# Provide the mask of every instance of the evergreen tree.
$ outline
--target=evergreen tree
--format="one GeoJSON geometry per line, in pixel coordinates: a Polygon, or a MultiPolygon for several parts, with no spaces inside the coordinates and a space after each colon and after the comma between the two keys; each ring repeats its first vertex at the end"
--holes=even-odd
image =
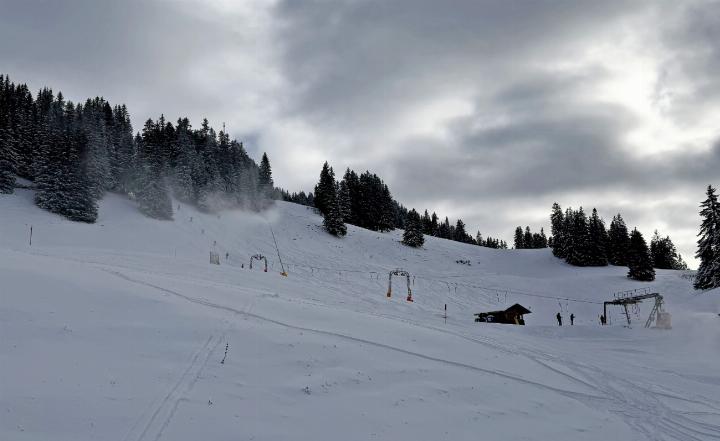
{"type": "Polygon", "coordinates": [[[576,266],[586,266],[590,264],[589,247],[590,238],[589,240],[588,223],[587,218],[582,207],[577,211],[571,212],[570,216],[571,222],[570,227],[568,230],[566,246],[567,257],[566,258],[567,263],[576,266]]]}
{"type": "Polygon", "coordinates": [[[145,125],[139,147],[139,177],[136,197],[140,211],[150,217],[163,220],[172,220],[172,204],[163,174],[164,169],[162,151],[160,147],[159,130],[160,126],[149,119],[145,125]]]}
{"type": "Polygon", "coordinates": [[[655,273],[647,244],[641,233],[635,228],[630,235],[628,254],[628,277],[640,281],[653,281],[655,278],[655,273]]]}
{"type": "Polygon", "coordinates": [[[547,248],[548,246],[548,240],[544,232],[544,228],[542,227],[541,227],[539,244],[538,248],[547,248]]]}
{"type": "Polygon", "coordinates": [[[524,248],[529,249],[534,248],[534,240],[533,235],[530,230],[529,226],[526,226],[524,233],[523,240],[523,242],[524,248]]]}
{"type": "Polygon", "coordinates": [[[333,190],[326,201],[328,205],[326,208],[327,212],[324,214],[323,225],[327,232],[335,236],[340,237],[344,236],[347,231],[345,223],[343,221],[341,213],[340,204],[336,194],[333,190]]]}
{"type": "Polygon", "coordinates": [[[700,263],[694,283],[694,289],[711,289],[720,287],[720,205],[714,188],[709,184],[706,192],[707,198],[700,205],[701,209],[700,214],[702,221],[699,233],[698,247],[696,258],[700,259],[700,263]]]}
{"type": "Polygon", "coordinates": [[[10,194],[14,192],[18,161],[15,142],[9,128],[3,122],[3,115],[0,113],[0,193],[10,194]]]}
{"type": "Polygon", "coordinates": [[[360,183],[358,175],[352,170],[347,167],[342,180],[342,182],[347,189],[350,204],[348,217],[346,222],[356,225],[360,225],[360,215],[362,200],[362,196],[360,193],[360,183]]]}
{"type": "Polygon", "coordinates": [[[315,199],[314,197],[315,206],[323,216],[329,211],[334,198],[336,198],[335,191],[335,178],[333,170],[326,161],[324,164],[320,174],[320,178],[319,182],[315,187],[314,191],[315,199]]]}
{"type": "Polygon", "coordinates": [[[675,269],[679,266],[683,266],[679,262],[679,257],[675,246],[668,235],[662,239],[656,229],[651,240],[650,248],[650,252],[654,268],[661,269],[675,269]]]}
{"type": "Polygon", "coordinates": [[[588,260],[587,264],[591,266],[605,266],[608,264],[607,257],[607,234],[604,222],[599,216],[596,209],[594,207],[588,223],[588,260]]]}
{"type": "Polygon", "coordinates": [[[553,242],[552,248],[554,257],[565,258],[566,254],[564,238],[564,233],[565,219],[561,207],[556,201],[552,206],[552,210],[550,218],[551,224],[551,231],[553,242]]]}
{"type": "Polygon", "coordinates": [[[381,214],[377,226],[377,230],[382,231],[393,231],[395,224],[395,219],[397,215],[396,204],[392,197],[388,186],[381,182],[382,186],[381,194],[379,206],[380,205],[381,214]]]}
{"type": "Polygon", "coordinates": [[[427,210],[425,210],[423,215],[421,219],[421,221],[423,229],[423,233],[426,235],[434,235],[432,221],[430,216],[427,210]]]}
{"type": "Polygon", "coordinates": [[[461,219],[457,219],[455,227],[453,240],[464,243],[468,243],[473,240],[467,233],[465,229],[465,224],[461,219]]]}
{"type": "Polygon", "coordinates": [[[433,212],[431,216],[431,221],[430,225],[431,233],[434,236],[438,236],[439,238],[439,219],[435,212],[433,212]]]}
{"type": "Polygon", "coordinates": [[[620,266],[626,266],[629,244],[629,236],[627,228],[622,216],[618,213],[613,219],[610,226],[609,236],[608,257],[609,262],[613,265],[620,266]]]}
{"type": "Polygon", "coordinates": [[[261,197],[267,200],[271,199],[274,188],[274,184],[272,176],[272,172],[269,160],[267,154],[263,152],[263,154],[259,168],[258,177],[258,187],[261,197]]]}
{"type": "Polygon", "coordinates": [[[521,226],[517,226],[515,231],[514,240],[514,248],[517,249],[523,249],[525,248],[523,231],[521,226]]]}
{"type": "Polygon", "coordinates": [[[348,222],[350,221],[352,214],[352,202],[349,188],[347,182],[344,180],[339,183],[337,189],[337,193],[339,202],[340,212],[343,221],[348,222]]]}
{"type": "Polygon", "coordinates": [[[419,214],[413,209],[408,212],[405,222],[405,229],[402,242],[404,244],[413,247],[421,247],[424,243],[424,239],[421,220],[419,214]]]}
{"type": "Polygon", "coordinates": [[[685,262],[680,254],[678,254],[678,257],[673,268],[673,269],[678,270],[688,270],[688,267],[686,262],[685,262]]]}

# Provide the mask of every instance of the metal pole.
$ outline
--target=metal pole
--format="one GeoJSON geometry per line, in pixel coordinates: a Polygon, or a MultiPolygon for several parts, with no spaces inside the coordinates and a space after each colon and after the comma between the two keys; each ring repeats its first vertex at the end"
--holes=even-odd
{"type": "Polygon", "coordinates": [[[275,236],[271,225],[269,221],[266,220],[270,229],[274,242],[278,256],[281,265],[282,273],[283,275],[287,275],[287,274],[284,268],[284,264],[283,264],[275,236]]]}

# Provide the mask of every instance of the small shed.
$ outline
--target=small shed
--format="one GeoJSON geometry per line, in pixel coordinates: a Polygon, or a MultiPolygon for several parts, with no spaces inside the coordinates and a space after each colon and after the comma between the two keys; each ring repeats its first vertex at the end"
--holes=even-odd
{"type": "Polygon", "coordinates": [[[503,311],[496,311],[477,313],[475,314],[475,322],[499,323],[504,324],[525,325],[523,315],[531,313],[531,311],[517,303],[503,311]]]}

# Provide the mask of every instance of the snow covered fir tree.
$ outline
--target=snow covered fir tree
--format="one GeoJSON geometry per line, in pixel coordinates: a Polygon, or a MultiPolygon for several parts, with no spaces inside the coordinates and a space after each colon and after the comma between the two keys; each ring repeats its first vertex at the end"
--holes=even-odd
{"type": "MultiPolygon", "coordinates": [[[[649,280],[651,272],[654,279],[654,268],[681,270],[687,269],[687,265],[677,252],[675,246],[669,236],[662,238],[656,230],[649,249],[643,237],[637,229],[630,234],[623,218],[619,213],[613,217],[609,230],[606,230],[605,223],[594,207],[589,218],[582,208],[575,210],[568,208],[563,212],[559,204],[555,202],[551,209],[550,221],[552,236],[549,241],[554,256],[565,259],[567,263],[577,266],[605,266],[609,264],[617,266],[626,266],[630,268],[631,278],[638,280],[649,280]]],[[[515,233],[516,241],[522,232],[519,226],[515,233]]]]}
{"type": "Polygon", "coordinates": [[[270,207],[272,200],[282,196],[274,187],[269,159],[265,153],[259,166],[249,157],[241,143],[231,139],[224,130],[216,133],[207,120],[203,120],[200,129],[193,130],[188,118],[179,118],[175,126],[161,115],[156,121],[147,119],[140,134],[134,136],[128,109],[123,105],[112,106],[101,97],[86,100],[85,104],[75,104],[64,99],[62,92],[55,95],[50,88],[42,88],[34,98],[26,85],[13,83],[8,76],[0,75],[0,193],[13,193],[17,176],[31,181],[36,190],[35,202],[38,206],[76,221],[94,222],[98,214],[98,202],[106,192],[125,194],[136,200],[140,211],[156,219],[172,219],[171,196],[206,211],[237,207],[261,210],[270,207]]]}
{"type": "Polygon", "coordinates": [[[697,272],[694,282],[695,289],[710,289],[720,287],[720,206],[715,188],[709,185],[706,191],[706,198],[700,205],[701,210],[700,214],[702,221],[700,228],[696,257],[701,260],[697,272]]]}
{"type": "Polygon", "coordinates": [[[406,216],[405,224],[405,228],[403,236],[402,243],[415,248],[420,247],[424,244],[424,238],[420,216],[414,209],[411,209],[406,216]]]}

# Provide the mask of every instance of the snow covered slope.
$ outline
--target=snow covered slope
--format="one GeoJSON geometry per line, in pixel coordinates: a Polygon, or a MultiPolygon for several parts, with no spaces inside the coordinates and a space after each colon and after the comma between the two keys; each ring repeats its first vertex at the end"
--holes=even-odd
{"type": "Polygon", "coordinates": [[[0,199],[0,440],[184,440],[383,439],[388,440],[541,439],[699,440],[720,438],[720,292],[697,295],[678,271],[659,271],[656,283],[644,284],[627,280],[624,268],[573,268],[554,258],[548,250],[499,251],[427,237],[425,248],[417,250],[400,245],[401,232],[377,233],[348,226],[348,237],[339,240],[322,232],[320,218],[304,206],[280,203],[264,216],[240,212],[209,215],[177,203],[174,222],[145,219],[127,199],[109,194],[101,204],[97,225],[74,224],[34,207],[30,190],[0,199]],[[650,304],[633,313],[633,328],[623,328],[619,311],[611,313],[612,326],[597,325],[602,305],[616,291],[648,287],[663,294],[674,319],[672,331],[642,329],[650,304]],[[518,302],[532,309],[525,327],[473,323],[473,312],[505,308],[518,302]],[[388,271],[399,267],[411,272],[414,303],[406,302],[404,280],[393,279],[393,297],[386,297],[388,271]],[[270,270],[248,269],[249,257],[258,252],[268,257],[270,270]],[[576,314],[576,326],[556,327],[554,316],[576,314]],[[288,277],[283,277],[269,226],[273,228],[288,277]],[[209,265],[209,252],[220,253],[221,265],[209,265]]]}

